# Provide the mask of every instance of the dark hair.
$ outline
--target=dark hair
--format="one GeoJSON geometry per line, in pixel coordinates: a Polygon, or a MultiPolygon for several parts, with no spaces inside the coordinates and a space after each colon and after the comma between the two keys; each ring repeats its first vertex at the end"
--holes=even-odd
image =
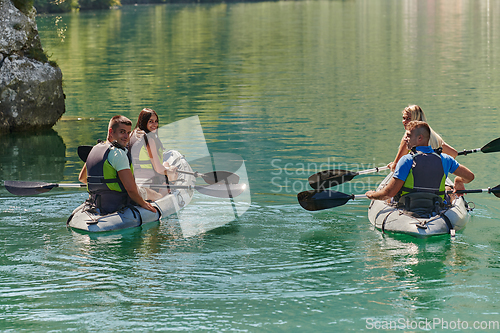
{"type": "Polygon", "coordinates": [[[149,134],[149,130],[147,128],[148,121],[150,120],[152,114],[156,115],[157,119],[159,120],[157,113],[153,110],[149,108],[145,108],[140,112],[137,123],[135,127],[140,129],[149,134]]]}
{"type": "Polygon", "coordinates": [[[129,126],[132,126],[132,122],[126,117],[121,115],[114,115],[116,116],[112,117],[109,123],[108,128],[113,130],[114,133],[121,123],[122,124],[129,126]]]}

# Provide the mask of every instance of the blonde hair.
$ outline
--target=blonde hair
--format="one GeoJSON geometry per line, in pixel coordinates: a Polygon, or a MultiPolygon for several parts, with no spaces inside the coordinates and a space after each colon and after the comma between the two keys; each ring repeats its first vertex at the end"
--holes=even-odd
{"type": "MultiPolygon", "coordinates": [[[[427,122],[426,119],[425,115],[422,109],[417,105],[408,105],[402,112],[404,116],[407,112],[408,113],[410,117],[410,121],[414,121],[415,120],[420,121],[427,122]]],[[[440,136],[441,135],[437,134],[429,125],[430,131],[429,145],[434,149],[437,149],[442,147],[444,141],[443,140],[440,136]]]]}
{"type": "Polygon", "coordinates": [[[426,119],[425,115],[422,109],[417,105],[409,105],[411,106],[407,106],[402,112],[404,116],[405,113],[409,113],[410,117],[410,121],[414,121],[414,120],[427,122],[426,119]]]}

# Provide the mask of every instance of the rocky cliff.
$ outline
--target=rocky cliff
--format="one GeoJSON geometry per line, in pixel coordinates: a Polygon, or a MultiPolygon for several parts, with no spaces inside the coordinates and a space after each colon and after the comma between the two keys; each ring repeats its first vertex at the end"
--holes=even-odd
{"type": "Polygon", "coordinates": [[[22,12],[9,0],[0,0],[0,134],[12,131],[27,131],[34,129],[52,127],[65,111],[64,96],[62,88],[62,74],[60,69],[49,62],[43,51],[40,40],[35,19],[36,11],[32,6],[22,12]]]}

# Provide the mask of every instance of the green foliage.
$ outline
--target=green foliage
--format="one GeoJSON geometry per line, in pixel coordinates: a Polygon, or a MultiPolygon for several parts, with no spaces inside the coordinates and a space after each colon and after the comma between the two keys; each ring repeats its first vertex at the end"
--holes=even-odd
{"type": "Polygon", "coordinates": [[[15,7],[25,14],[28,14],[31,10],[33,6],[34,2],[34,0],[12,0],[13,3],[15,7]]]}
{"type": "Polygon", "coordinates": [[[34,0],[34,5],[38,13],[58,13],[69,12],[73,10],[79,10],[108,9],[113,6],[121,6],[120,0],[34,0]]]}
{"type": "Polygon", "coordinates": [[[28,51],[25,55],[30,58],[43,62],[47,62],[48,61],[48,57],[43,50],[44,49],[38,48],[32,48],[28,50],[28,51]]]}
{"type": "MultiPolygon", "coordinates": [[[[36,8],[38,13],[57,13],[68,12],[74,10],[85,10],[108,9],[112,7],[124,5],[139,4],[175,3],[206,3],[229,2],[237,2],[242,0],[12,0],[21,3],[29,2],[34,3],[34,7],[36,8]]],[[[245,0],[248,1],[261,1],[259,0],[245,0]]]]}
{"type": "Polygon", "coordinates": [[[121,1],[117,0],[79,0],[79,3],[80,9],[84,10],[99,9],[108,9],[113,6],[119,6],[121,1]]]}
{"type": "Polygon", "coordinates": [[[78,0],[34,0],[34,5],[38,13],[59,13],[68,12],[74,9],[78,8],[78,0]]]}
{"type": "Polygon", "coordinates": [[[47,55],[43,49],[34,47],[34,48],[29,49],[27,53],[25,55],[30,58],[46,63],[48,62],[52,67],[56,67],[58,66],[56,62],[48,59],[51,58],[47,55]]]}
{"type": "Polygon", "coordinates": [[[22,30],[23,26],[21,23],[17,22],[13,24],[13,28],[16,30],[22,30]]]}

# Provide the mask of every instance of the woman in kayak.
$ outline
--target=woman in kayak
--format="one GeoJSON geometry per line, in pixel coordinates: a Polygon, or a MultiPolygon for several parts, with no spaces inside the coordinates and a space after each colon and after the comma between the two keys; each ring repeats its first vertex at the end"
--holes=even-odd
{"type": "Polygon", "coordinates": [[[166,162],[163,163],[163,156],[164,148],[162,143],[158,136],[157,131],[159,122],[157,113],[153,110],[148,108],[144,108],[139,115],[137,123],[130,137],[129,149],[131,152],[134,169],[134,175],[139,183],[165,184],[169,180],[175,180],[177,176],[175,167],[171,166],[166,162]]]}
{"type": "MultiPolygon", "coordinates": [[[[402,114],[403,118],[402,122],[405,129],[410,121],[418,120],[426,122],[426,118],[424,113],[422,109],[417,105],[410,105],[403,110],[402,114]]],[[[457,156],[457,152],[454,148],[449,145],[431,128],[431,135],[429,141],[429,145],[434,149],[442,148],[442,152],[454,158],[457,156]]],[[[403,135],[399,148],[397,155],[393,162],[388,165],[393,172],[400,158],[408,153],[408,149],[406,147],[406,143],[403,135]]]]}

